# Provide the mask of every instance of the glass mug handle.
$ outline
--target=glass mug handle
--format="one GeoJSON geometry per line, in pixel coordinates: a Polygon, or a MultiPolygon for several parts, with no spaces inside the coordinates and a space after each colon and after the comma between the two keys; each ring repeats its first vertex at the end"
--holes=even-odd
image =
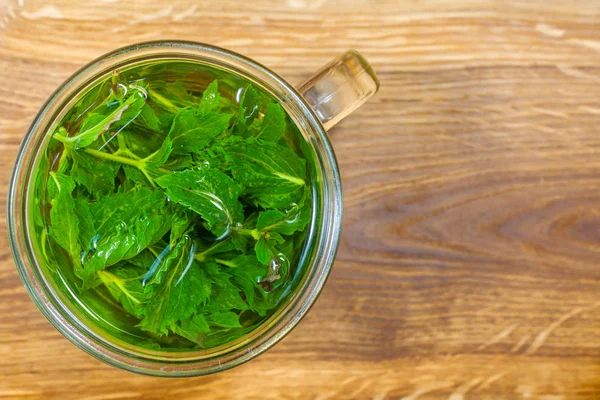
{"type": "Polygon", "coordinates": [[[300,93],[310,105],[320,119],[325,129],[328,130],[363,104],[379,90],[379,81],[369,62],[356,50],[349,50],[326,65],[309,79],[297,88],[300,93]]]}

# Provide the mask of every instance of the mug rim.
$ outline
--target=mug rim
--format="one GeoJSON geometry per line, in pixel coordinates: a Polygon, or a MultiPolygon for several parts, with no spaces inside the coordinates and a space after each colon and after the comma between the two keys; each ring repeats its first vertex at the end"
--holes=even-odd
{"type": "MultiPolygon", "coordinates": [[[[329,275],[338,246],[341,226],[342,204],[341,183],[336,158],[326,132],[316,114],[294,87],[262,64],[237,53],[218,47],[190,41],[150,41],[122,47],[98,57],[81,68],[60,85],[39,110],[28,129],[17,153],[9,185],[7,208],[8,235],[12,254],[22,281],[34,303],[51,324],[73,343],[89,354],[102,361],[125,370],[149,375],[178,377],[203,375],[231,368],[250,360],[270,348],[291,331],[306,314],[318,297],[329,275]],[[102,76],[118,68],[118,62],[128,66],[143,52],[149,52],[145,60],[156,60],[166,53],[174,57],[186,55],[191,61],[202,56],[206,65],[220,65],[231,73],[251,80],[262,88],[277,95],[289,114],[288,107],[297,107],[305,121],[304,129],[294,120],[317,157],[321,157],[320,172],[327,193],[323,194],[324,202],[321,216],[324,221],[319,228],[324,228],[326,232],[320,232],[320,242],[315,244],[317,257],[310,261],[293,299],[285,306],[286,316],[278,310],[273,326],[252,339],[247,347],[240,345],[232,349],[225,348],[211,359],[180,358],[175,361],[140,353],[132,354],[114,346],[105,337],[95,336],[92,331],[85,332],[77,324],[58,307],[65,307],[64,302],[53,300],[45,290],[44,279],[29,240],[27,198],[31,190],[28,183],[32,173],[31,165],[38,159],[39,148],[51,125],[57,121],[56,113],[69,108],[64,105],[65,97],[73,96],[90,87],[92,78],[102,76]],[[243,70],[244,74],[237,72],[236,68],[243,70]],[[231,356],[223,361],[224,356],[231,356]]],[[[273,316],[258,325],[251,333],[267,325],[273,316]]]]}

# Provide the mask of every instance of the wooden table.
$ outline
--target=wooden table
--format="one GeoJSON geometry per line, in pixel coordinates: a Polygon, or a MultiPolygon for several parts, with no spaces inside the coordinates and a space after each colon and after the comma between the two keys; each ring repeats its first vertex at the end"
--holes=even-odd
{"type": "Polygon", "coordinates": [[[296,84],[334,56],[349,48],[358,48],[371,61],[381,80],[380,94],[330,132],[343,176],[345,195],[344,229],[337,261],[322,296],[304,321],[278,345],[250,363],[217,375],[190,379],[168,380],[134,375],[114,369],[84,354],[52,328],[35,308],[19,280],[7,245],[4,204],[0,209],[0,398],[13,399],[295,399],[425,399],[600,398],[600,49],[600,3],[596,1],[409,0],[365,1],[288,0],[284,1],[79,1],[3,0],[0,5],[0,198],[5,202],[11,165],[25,130],[42,103],[63,80],[88,61],[112,49],[133,42],[169,38],[195,40],[222,46],[255,58],[296,84]]]}

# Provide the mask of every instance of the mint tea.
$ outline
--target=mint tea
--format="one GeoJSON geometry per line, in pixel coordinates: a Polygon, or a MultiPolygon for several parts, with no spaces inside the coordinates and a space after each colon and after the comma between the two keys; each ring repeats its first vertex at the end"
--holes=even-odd
{"type": "Polygon", "coordinates": [[[240,338],[269,318],[294,291],[303,276],[302,255],[307,251],[314,199],[310,159],[306,155],[303,136],[275,97],[237,76],[196,63],[181,61],[157,61],[116,72],[87,89],[59,122],[44,150],[34,173],[34,238],[44,269],[74,310],[95,323],[94,327],[130,344],[162,351],[180,351],[212,348],[240,338]]]}

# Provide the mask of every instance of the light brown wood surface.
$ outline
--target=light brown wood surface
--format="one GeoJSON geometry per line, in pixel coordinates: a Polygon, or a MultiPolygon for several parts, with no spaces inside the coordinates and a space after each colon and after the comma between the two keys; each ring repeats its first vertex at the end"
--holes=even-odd
{"type": "Polygon", "coordinates": [[[600,1],[393,0],[177,1],[82,1],[0,0],[0,200],[5,203],[9,174],[18,145],[37,110],[56,87],[86,62],[121,45],[156,39],[187,39],[222,46],[255,58],[293,83],[299,83],[324,63],[348,48],[357,48],[371,61],[381,80],[380,94],[330,132],[343,176],[345,207],[343,233],[337,260],[321,298],[297,328],[271,351],[240,367],[208,377],[168,380],[134,375],[114,369],[86,355],[55,331],[35,308],[19,280],[7,245],[4,203],[0,210],[0,398],[13,399],[368,399],[600,399],[600,1]]]}

